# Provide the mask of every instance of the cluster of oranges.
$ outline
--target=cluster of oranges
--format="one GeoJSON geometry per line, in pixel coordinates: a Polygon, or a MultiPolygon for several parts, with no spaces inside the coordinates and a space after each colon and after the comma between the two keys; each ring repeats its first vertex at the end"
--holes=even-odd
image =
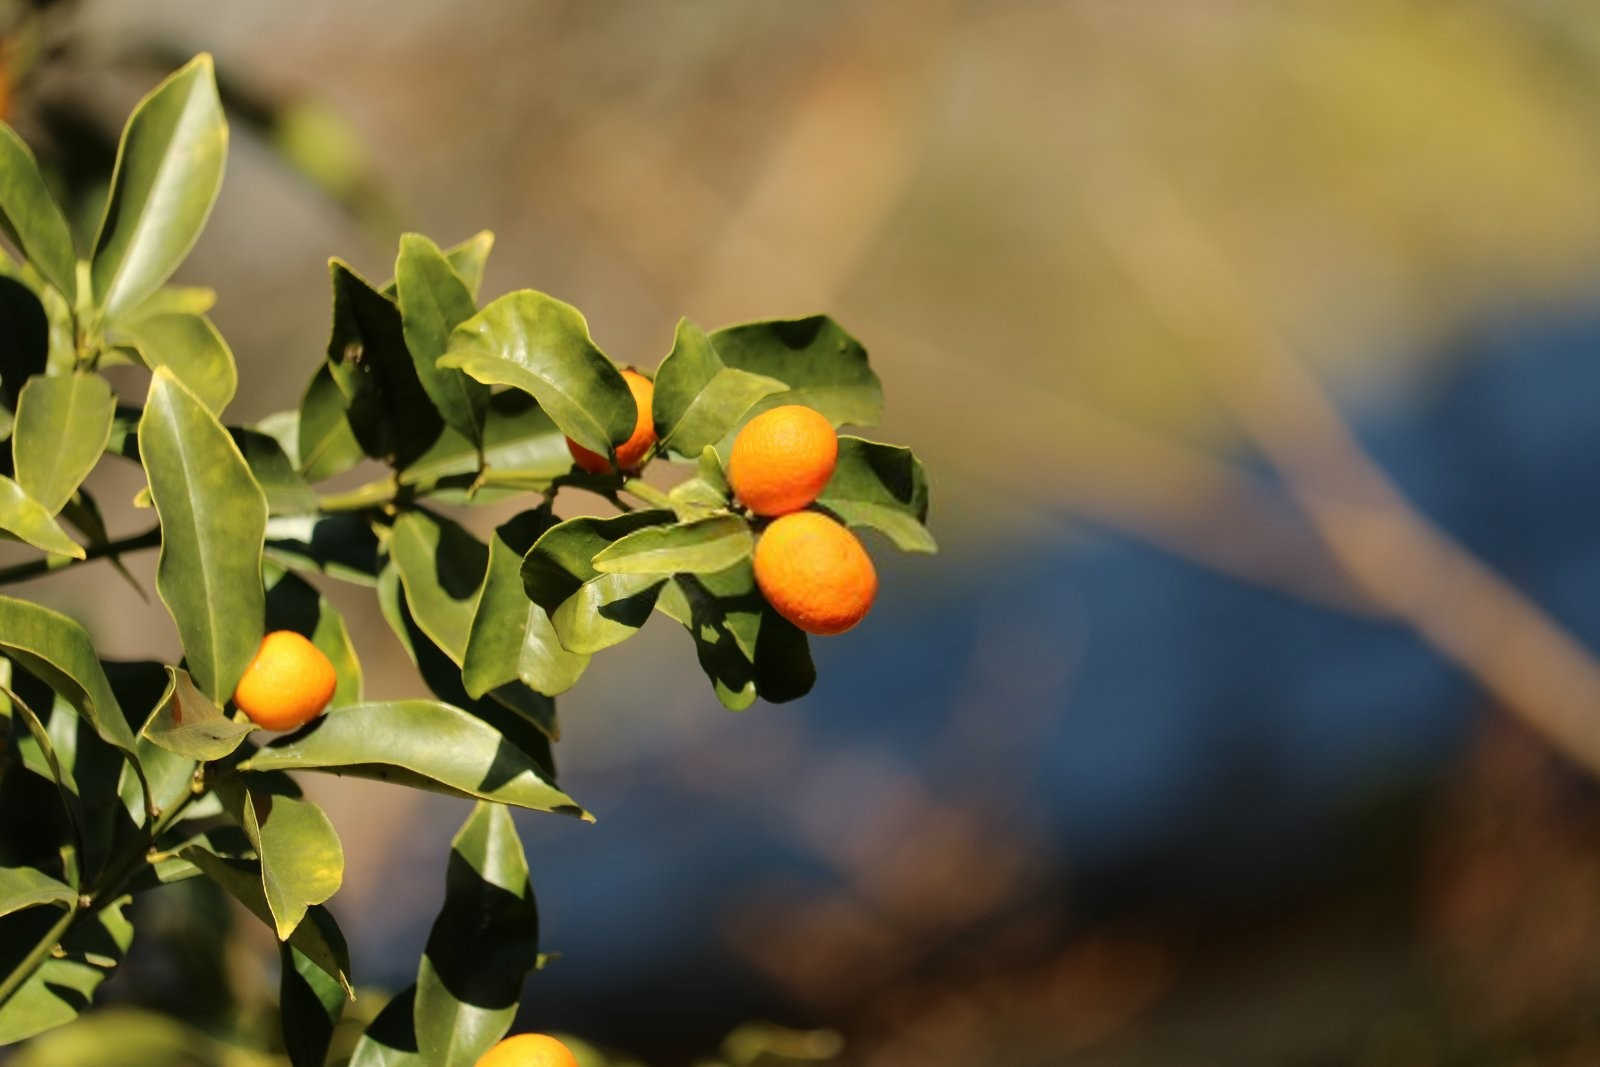
{"type": "MultiPolygon", "coordinates": [[[[842,633],[860,621],[871,607],[877,588],[876,572],[860,541],[843,525],[819,512],[808,510],[832,477],[838,457],[838,438],[831,424],[819,411],[800,405],[783,405],[756,416],[735,436],[727,476],[737,498],[753,515],[772,519],[758,542],[753,563],[757,584],[774,610],[805,632],[822,635],[842,633]]],[[[638,410],[632,434],[616,450],[617,465],[626,472],[639,468],[656,441],[652,418],[653,382],[633,370],[622,371],[638,410]]],[[[587,473],[601,474],[613,471],[610,460],[568,439],[567,444],[576,464],[587,473]]]]}
{"type": "MultiPolygon", "coordinates": [[[[819,412],[799,404],[770,408],[749,421],[734,438],[727,477],[736,497],[751,514],[769,520],[752,557],[755,580],[764,597],[777,613],[807,633],[822,635],[842,633],[860,621],[871,607],[878,587],[875,569],[859,540],[843,525],[820,511],[808,510],[832,478],[838,457],[838,438],[830,422],[819,412]]],[[[331,698],[337,681],[331,661],[306,638],[290,630],[268,633],[234,691],[234,704],[259,726],[273,730],[295,730],[320,714],[331,698]]],[[[633,433],[615,451],[616,462],[625,472],[639,468],[657,441],[652,420],[653,382],[633,370],[622,372],[638,409],[633,433]]],[[[611,460],[566,439],[576,465],[591,474],[611,472],[611,460]]]]}

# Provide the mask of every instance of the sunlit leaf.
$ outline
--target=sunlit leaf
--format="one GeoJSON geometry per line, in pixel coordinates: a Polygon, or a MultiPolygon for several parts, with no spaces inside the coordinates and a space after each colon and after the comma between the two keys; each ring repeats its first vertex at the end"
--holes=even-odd
{"type": "Polygon", "coordinates": [[[78,715],[93,725],[101,738],[127,753],[134,749],[133,737],[87,632],[72,619],[35,603],[0,595],[0,650],[17,659],[29,672],[66,698],[78,715]]]}
{"type": "Polygon", "coordinates": [[[167,666],[168,686],[154,713],[142,729],[142,736],[168,752],[194,760],[214,760],[230,755],[254,728],[250,723],[236,723],[192,683],[188,671],[167,666]]]}
{"type": "Polygon", "coordinates": [[[723,515],[665,526],[645,527],[619,539],[596,554],[592,565],[601,573],[644,575],[664,575],[721,571],[750,555],[755,542],[749,524],[743,517],[723,515]]]}
{"type": "Polygon", "coordinates": [[[297,427],[297,464],[308,482],[317,482],[348,470],[362,460],[365,454],[347,418],[348,403],[335,380],[330,366],[325,362],[313,376],[302,399],[297,427]]]}
{"type": "Polygon", "coordinates": [[[591,340],[584,316],[570,305],[533,290],[521,290],[500,297],[457,328],[439,365],[460,369],[483,384],[512,386],[534,397],[564,433],[592,451],[606,454],[631,434],[637,418],[637,406],[621,374],[591,340]]]}
{"type": "Polygon", "coordinates": [[[232,399],[237,387],[237,370],[231,349],[213,323],[203,315],[180,312],[168,312],[146,316],[120,327],[143,363],[152,370],[159,366],[167,367],[214,413],[220,413],[232,399]]]}
{"type": "Polygon", "coordinates": [[[13,480],[0,474],[0,529],[33,546],[48,552],[79,559],[85,558],[84,550],[63,531],[49,511],[31,497],[13,480]]]}
{"type": "Polygon", "coordinates": [[[226,700],[260,644],[264,598],[261,579],[261,557],[267,519],[266,500],[235,443],[213,414],[164,367],[154,373],[139,431],[140,450],[164,536],[157,571],[157,589],[177,624],[190,671],[200,689],[215,701],[226,700]]]}
{"type": "MultiPolygon", "coordinates": [[[[497,483],[519,478],[527,488],[541,487],[569,471],[573,462],[562,433],[529,395],[514,389],[491,395],[483,428],[483,461],[497,483]]],[[[447,427],[433,445],[400,474],[401,484],[414,485],[433,479],[474,475],[478,468],[478,450],[471,441],[447,427]]]]}
{"type": "Polygon", "coordinates": [[[460,708],[432,700],[403,700],[360,704],[332,710],[301,731],[270,743],[241,765],[244,769],[318,770],[388,781],[543,811],[584,815],[574,801],[545,780],[528,756],[505,741],[498,731],[460,708]]]}
{"type": "Polygon", "coordinates": [[[421,629],[458,664],[463,661],[475,606],[488,563],[488,549],[456,522],[413,509],[400,516],[394,525],[388,549],[405,587],[408,604],[421,629]]]}
{"type": "Polygon", "coordinates": [[[748,417],[780,404],[800,404],[819,410],[835,424],[874,425],[880,417],[883,404],[881,384],[869,365],[864,347],[825,315],[800,319],[759,322],[723,328],[710,334],[716,353],[726,366],[781,380],[789,389],[761,399],[746,413],[748,417]]]}
{"type": "Polygon", "coordinates": [[[79,896],[73,888],[32,867],[0,867],[0,915],[6,915],[27,908],[51,904],[72,906],[79,896]]]}
{"type": "Polygon", "coordinates": [[[123,130],[105,213],[95,243],[91,269],[92,287],[98,305],[111,320],[134,308],[157,290],[187,254],[202,230],[220,186],[227,146],[227,129],[216,87],[211,56],[202,54],[163,81],[137,105],[123,130]]]}
{"type": "Polygon", "coordinates": [[[477,313],[472,293],[434,243],[420,234],[403,234],[395,270],[396,293],[401,315],[404,339],[422,386],[447,425],[471,441],[480,442],[490,389],[456,369],[440,368],[435,363],[445,352],[452,329],[477,313]]]}
{"type": "Polygon", "coordinates": [[[479,1056],[507,1032],[515,1015],[522,984],[538,960],[538,916],[526,860],[513,822],[505,806],[479,802],[453,841],[447,869],[445,900],[434,923],[419,967],[413,1013],[419,1049],[430,1062],[445,1067],[473,1067],[479,1056]]]}
{"type": "MultiPolygon", "coordinates": [[[[197,845],[182,848],[180,856],[194,865],[236,899],[269,928],[277,929],[263,887],[260,866],[258,861],[219,856],[197,845]]],[[[300,951],[308,961],[337,981],[349,994],[349,954],[344,938],[332,916],[323,906],[309,907],[304,918],[287,939],[287,943],[300,951]]]]}
{"type": "Polygon", "coordinates": [[[287,940],[305,916],[309,907],[328,900],[341,885],[345,862],[342,845],[330,820],[317,804],[273,790],[270,777],[247,775],[242,781],[230,780],[218,783],[217,789],[226,810],[243,828],[258,857],[264,897],[279,939],[287,940]]]}
{"type": "Polygon", "coordinates": [[[229,432],[266,499],[270,516],[305,515],[316,511],[318,506],[316,494],[297,470],[277,439],[258,430],[230,427],[229,432]]]}
{"type": "Polygon", "coordinates": [[[115,397],[107,380],[95,373],[76,373],[63,377],[32,377],[20,391],[12,445],[17,484],[52,516],[59,512],[99,460],[109,440],[116,406],[115,397]]]}
{"type": "Polygon", "coordinates": [[[553,696],[572,687],[588,665],[589,657],[572,653],[562,647],[543,607],[531,602],[524,591],[521,575],[522,559],[539,535],[554,524],[554,518],[546,508],[526,511],[498,527],[490,544],[490,563],[474,612],[460,677],[468,693],[475,698],[517,679],[540,693],[553,696]]]}
{"type": "Polygon", "coordinates": [[[928,511],[928,485],[922,465],[909,449],[840,435],[837,468],[816,502],[851,526],[874,528],[889,536],[897,546],[906,551],[934,552],[938,547],[924,525],[928,511]]]}
{"type": "Polygon", "coordinates": [[[0,123],[0,227],[43,276],[64,295],[69,304],[76,303],[76,260],[70,228],[61,210],[49,193],[32,152],[10,126],[0,123]]]}
{"type": "Polygon", "coordinates": [[[414,1005],[416,986],[412,985],[393,997],[368,1026],[354,1049],[348,1067],[433,1067],[419,1051],[414,1019],[414,1005]]]}
{"type": "Polygon", "coordinates": [[[724,365],[706,332],[685,318],[678,322],[673,349],[658,368],[654,381],[653,416],[659,441],[680,455],[694,456],[729,433],[756,401],[789,388],[782,380],[724,365]]]}

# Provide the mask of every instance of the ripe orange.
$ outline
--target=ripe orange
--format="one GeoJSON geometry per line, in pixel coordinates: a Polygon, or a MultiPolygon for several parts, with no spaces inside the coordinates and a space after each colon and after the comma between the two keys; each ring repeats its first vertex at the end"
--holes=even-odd
{"type": "Polygon", "coordinates": [[[777,518],[762,534],[754,552],[753,567],[757,584],[770,605],[783,617],[809,634],[830,635],[848,630],[866,615],[876,595],[877,580],[873,564],[856,536],[830,517],[814,511],[799,511],[777,518]]]}
{"type": "Polygon", "coordinates": [[[774,516],[797,511],[813,502],[834,473],[839,446],[834,428],[822,414],[804,405],[782,405],[755,416],[740,431],[734,441],[729,460],[729,483],[739,498],[755,515],[774,516]]]}
{"type": "Polygon", "coordinates": [[[335,669],[325,654],[300,633],[280,629],[264,636],[256,655],[244,672],[233,694],[234,703],[258,726],[271,730],[290,730],[305,724],[321,713],[333,695],[337,681],[335,669]]]}
{"type": "MultiPolygon", "coordinates": [[[[622,370],[622,375],[632,393],[637,409],[635,427],[630,437],[616,448],[617,461],[623,471],[632,471],[641,463],[656,440],[652,414],[653,384],[651,380],[632,370],[622,370]]],[[[579,468],[591,474],[607,474],[613,469],[607,457],[583,447],[569,437],[566,441],[569,450],[579,468]]]]}
{"type": "Polygon", "coordinates": [[[553,1037],[541,1034],[520,1034],[508,1037],[496,1044],[477,1060],[475,1067],[578,1067],[578,1060],[568,1047],[553,1037]]]}

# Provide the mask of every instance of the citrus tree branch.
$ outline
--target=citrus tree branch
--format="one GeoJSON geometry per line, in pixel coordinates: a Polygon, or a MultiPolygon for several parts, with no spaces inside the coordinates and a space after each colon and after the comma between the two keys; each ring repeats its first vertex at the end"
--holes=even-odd
{"type": "Polygon", "coordinates": [[[96,560],[125,553],[159,546],[161,541],[160,526],[156,525],[138,534],[85,547],[85,557],[81,560],[47,556],[0,568],[0,584],[10,584],[96,560]]]}

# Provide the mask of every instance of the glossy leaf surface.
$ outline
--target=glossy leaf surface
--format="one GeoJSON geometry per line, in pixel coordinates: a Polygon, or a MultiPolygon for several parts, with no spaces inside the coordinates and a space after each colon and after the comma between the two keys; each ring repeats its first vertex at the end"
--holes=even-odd
{"type": "Polygon", "coordinates": [[[850,526],[874,528],[887,535],[902,550],[932,553],[938,548],[924,524],[928,513],[928,484],[923,468],[910,449],[868,441],[853,436],[840,435],[837,469],[816,501],[850,526]]]}
{"type": "Polygon", "coordinates": [[[637,405],[620,373],[592,341],[585,318],[570,305],[534,290],[522,290],[501,296],[456,329],[440,365],[460,369],[483,384],[512,386],[534,397],[566,436],[595,452],[606,454],[631,435],[637,416],[637,405]]]}
{"type": "Polygon", "coordinates": [[[187,254],[201,232],[220,187],[227,149],[227,132],[210,55],[201,55],[167,78],[138,104],[124,128],[111,181],[111,190],[92,256],[91,277],[96,303],[110,320],[136,307],[159,288],[187,254]]]}
{"type": "Polygon", "coordinates": [[[155,372],[139,430],[139,446],[163,534],[157,573],[157,590],[176,622],[190,672],[199,688],[217,703],[226,700],[260,644],[264,597],[261,578],[261,556],[267,521],[266,500],[232,438],[205,406],[164,368],[155,372]]]}
{"type": "Polygon", "coordinates": [[[99,460],[109,440],[116,407],[115,395],[106,379],[95,373],[77,373],[59,377],[33,377],[24,385],[19,396],[12,445],[16,480],[26,494],[53,516],[61,510],[99,460]]]}

